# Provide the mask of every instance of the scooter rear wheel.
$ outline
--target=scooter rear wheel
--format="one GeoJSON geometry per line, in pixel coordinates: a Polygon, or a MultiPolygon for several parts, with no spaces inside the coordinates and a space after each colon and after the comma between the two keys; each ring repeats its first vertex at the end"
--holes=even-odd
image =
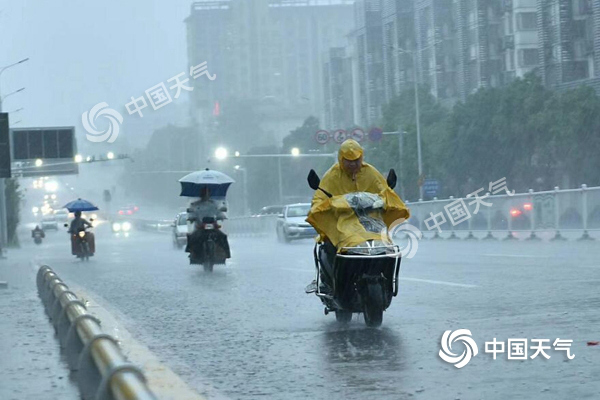
{"type": "Polygon", "coordinates": [[[383,314],[383,299],[382,286],[375,284],[370,284],[368,287],[368,296],[364,302],[363,309],[363,313],[365,322],[368,327],[378,327],[382,324],[383,314]]]}

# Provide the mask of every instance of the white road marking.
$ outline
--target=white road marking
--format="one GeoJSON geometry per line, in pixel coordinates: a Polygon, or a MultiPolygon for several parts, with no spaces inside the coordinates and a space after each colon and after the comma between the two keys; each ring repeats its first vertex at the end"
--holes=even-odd
{"type": "Polygon", "coordinates": [[[412,281],[426,283],[437,284],[451,286],[467,288],[476,288],[477,286],[478,285],[464,284],[451,282],[432,280],[404,277],[400,277],[399,280],[412,281]]]}
{"type": "Polygon", "coordinates": [[[480,256],[489,257],[513,258],[552,258],[552,256],[548,256],[530,255],[510,254],[479,254],[480,256]]]}

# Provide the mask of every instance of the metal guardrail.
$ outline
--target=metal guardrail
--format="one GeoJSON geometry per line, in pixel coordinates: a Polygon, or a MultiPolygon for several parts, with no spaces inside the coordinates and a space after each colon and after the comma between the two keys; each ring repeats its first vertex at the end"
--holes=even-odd
{"type": "Polygon", "coordinates": [[[522,232],[529,233],[529,239],[537,239],[540,232],[554,232],[553,240],[564,240],[562,233],[569,231],[581,234],[581,239],[586,240],[592,239],[588,232],[600,230],[600,187],[588,188],[585,184],[578,189],[561,190],[557,187],[551,191],[533,192],[497,195],[487,195],[481,192],[477,195],[483,203],[476,205],[476,196],[462,198],[436,199],[430,201],[406,202],[411,211],[411,217],[408,222],[424,232],[433,231],[433,238],[440,238],[441,231],[450,232],[449,238],[458,238],[457,232],[468,232],[467,239],[475,239],[473,232],[487,232],[486,239],[493,239],[492,231],[504,233],[508,239],[515,239],[513,232],[522,232]],[[465,208],[469,217],[464,219],[465,215],[457,211],[465,208]],[[434,218],[443,222],[437,228],[434,218]],[[463,218],[452,218],[462,214],[463,218]]]}
{"type": "MultiPolygon", "coordinates": [[[[224,232],[233,237],[242,236],[262,236],[271,234],[275,234],[276,223],[277,219],[277,215],[269,215],[265,216],[234,217],[221,221],[224,232]]],[[[131,221],[137,229],[147,231],[169,233],[173,230],[172,226],[173,220],[155,220],[131,219],[131,221]]]]}
{"type": "Polygon", "coordinates": [[[45,305],[45,309],[55,328],[61,345],[66,354],[67,361],[71,370],[77,370],[77,377],[82,398],[86,400],[157,400],[155,396],[148,387],[142,371],[137,367],[128,362],[119,347],[117,340],[111,336],[102,332],[99,320],[87,312],[86,306],[48,266],[41,266],[38,271],[37,278],[37,284],[39,295],[45,305]]]}

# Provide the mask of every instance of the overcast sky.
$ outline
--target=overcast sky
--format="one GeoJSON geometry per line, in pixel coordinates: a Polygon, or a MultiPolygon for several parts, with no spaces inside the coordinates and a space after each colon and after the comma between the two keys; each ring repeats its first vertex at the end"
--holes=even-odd
{"type": "Polygon", "coordinates": [[[4,103],[4,112],[24,107],[24,111],[11,116],[11,122],[22,120],[16,127],[59,125],[76,127],[81,130],[81,114],[99,102],[105,102],[119,110],[134,96],[139,97],[149,88],[189,69],[187,63],[185,19],[189,14],[191,0],[0,0],[0,68],[29,56],[29,62],[5,71],[1,77],[1,91],[3,95],[22,87],[26,90],[7,99],[4,103]]]}

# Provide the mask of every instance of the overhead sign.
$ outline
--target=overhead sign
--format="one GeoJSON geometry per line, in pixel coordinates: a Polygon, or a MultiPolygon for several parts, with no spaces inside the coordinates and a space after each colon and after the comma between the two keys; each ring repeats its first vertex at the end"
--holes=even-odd
{"type": "Polygon", "coordinates": [[[11,130],[11,135],[13,146],[13,150],[12,154],[15,161],[23,160],[50,159],[66,159],[73,160],[76,153],[75,132],[73,127],[43,127],[41,128],[17,128],[11,130]]]}
{"type": "Polygon", "coordinates": [[[369,132],[369,139],[372,141],[378,141],[382,139],[383,135],[383,131],[382,129],[378,127],[373,127],[369,132]]]}
{"type": "Polygon", "coordinates": [[[323,145],[328,143],[330,139],[330,135],[328,131],[322,130],[318,130],[315,135],[315,139],[318,143],[323,145]]]}
{"type": "Polygon", "coordinates": [[[350,134],[349,138],[354,140],[360,143],[361,142],[363,141],[365,136],[365,132],[360,128],[355,128],[357,129],[352,130],[350,134]]]}
{"type": "Polygon", "coordinates": [[[340,144],[344,142],[347,138],[347,133],[345,130],[341,130],[341,129],[333,132],[333,138],[335,142],[340,144]]]}
{"type": "Polygon", "coordinates": [[[75,161],[75,156],[77,152],[74,127],[42,127],[40,128],[14,128],[9,131],[12,144],[12,158],[15,163],[14,171],[23,177],[29,177],[78,174],[78,165],[75,161]]]}
{"type": "Polygon", "coordinates": [[[0,113],[0,178],[11,178],[11,161],[10,152],[9,119],[9,113],[0,113]]]}

